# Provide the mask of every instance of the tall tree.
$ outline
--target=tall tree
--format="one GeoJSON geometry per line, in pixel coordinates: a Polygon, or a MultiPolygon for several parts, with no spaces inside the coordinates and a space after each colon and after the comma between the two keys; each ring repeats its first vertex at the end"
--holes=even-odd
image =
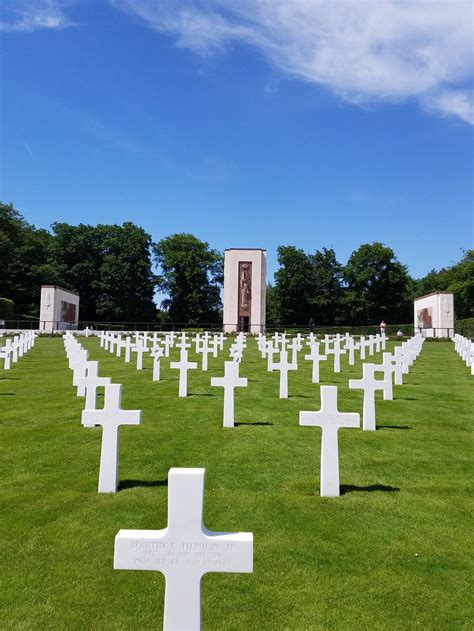
{"type": "Polygon", "coordinates": [[[162,303],[172,321],[186,323],[219,322],[221,305],[220,291],[223,281],[223,256],[217,251],[210,248],[208,243],[202,241],[190,234],[180,233],[165,238],[153,245],[156,263],[159,265],[158,288],[168,296],[162,303]]]}
{"type": "Polygon", "coordinates": [[[344,278],[347,284],[345,303],[346,324],[372,324],[377,323],[382,319],[394,323],[402,323],[411,321],[412,315],[412,305],[410,291],[410,280],[406,267],[399,262],[392,249],[378,242],[371,244],[361,245],[350,257],[344,269],[344,278]]]}
{"type": "Polygon", "coordinates": [[[52,224],[55,236],[52,259],[62,284],[67,288],[78,292],[81,298],[80,315],[81,320],[102,321],[149,321],[155,318],[156,310],[153,300],[155,280],[151,268],[151,237],[141,228],[129,222],[122,225],[101,225],[93,226],[82,224],[74,227],[64,223],[52,224]]]}
{"type": "Polygon", "coordinates": [[[333,248],[324,248],[320,251],[316,251],[310,258],[313,270],[312,275],[313,281],[312,292],[310,299],[312,319],[316,324],[329,325],[335,324],[339,319],[343,294],[343,266],[337,261],[335,252],[333,248]]]}
{"type": "Polygon", "coordinates": [[[293,246],[279,246],[277,250],[278,254],[278,262],[280,267],[275,274],[275,284],[276,296],[280,312],[281,324],[291,325],[308,323],[312,315],[311,300],[314,295],[314,286],[313,269],[311,259],[304,251],[293,246]]]}
{"type": "Polygon", "coordinates": [[[0,297],[13,300],[16,317],[29,316],[33,317],[38,316],[41,284],[48,284],[56,282],[57,278],[54,270],[49,263],[49,254],[53,239],[52,235],[46,230],[36,228],[25,220],[12,204],[0,203],[0,297]]]}
{"type": "Polygon", "coordinates": [[[267,327],[276,327],[281,323],[280,307],[278,297],[278,293],[276,287],[270,283],[268,283],[266,289],[266,323],[267,327]]]}
{"type": "Polygon", "coordinates": [[[155,277],[152,272],[151,251],[151,237],[141,228],[130,222],[125,222],[122,226],[114,225],[108,226],[103,243],[104,256],[100,271],[100,293],[96,308],[99,316],[105,320],[150,321],[156,318],[156,307],[153,301],[155,284],[155,277]]]}
{"type": "Polygon", "coordinates": [[[106,228],[104,227],[81,224],[74,226],[64,223],[53,223],[52,228],[55,236],[52,249],[52,262],[57,272],[58,282],[66,288],[77,292],[80,296],[80,320],[96,321],[100,319],[97,308],[101,293],[101,268],[105,251],[103,243],[106,233],[106,228]]]}

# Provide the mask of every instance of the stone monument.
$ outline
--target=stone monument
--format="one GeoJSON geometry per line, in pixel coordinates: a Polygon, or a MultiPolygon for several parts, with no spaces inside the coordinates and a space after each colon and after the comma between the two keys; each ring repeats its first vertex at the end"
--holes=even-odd
{"type": "Polygon", "coordinates": [[[42,285],[41,290],[40,315],[39,330],[45,332],[51,333],[57,330],[74,330],[78,328],[79,305],[79,295],[61,287],[53,285],[42,285]]]}
{"type": "Polygon", "coordinates": [[[232,248],[225,250],[224,267],[224,308],[223,312],[224,332],[229,333],[240,332],[256,334],[265,332],[266,312],[266,250],[258,249],[236,249],[232,248]]]}
{"type": "Polygon", "coordinates": [[[454,336],[454,298],[452,293],[444,292],[434,292],[415,299],[414,304],[414,322],[415,332],[419,332],[425,337],[450,337],[454,336]]]}

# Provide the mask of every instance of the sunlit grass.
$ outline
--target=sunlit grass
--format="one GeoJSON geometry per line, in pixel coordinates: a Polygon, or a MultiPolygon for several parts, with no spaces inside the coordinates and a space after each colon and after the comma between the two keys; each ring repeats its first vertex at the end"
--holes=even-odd
{"type": "MultiPolygon", "coordinates": [[[[319,498],[319,429],[298,427],[298,411],[319,408],[319,386],[311,384],[311,365],[300,357],[300,370],[289,374],[289,400],[278,400],[278,373],[268,373],[251,340],[240,373],[249,378],[249,387],[236,389],[236,428],[222,429],[223,389],[210,387],[210,377],[222,374],[224,356],[209,361],[209,372],[189,371],[189,398],[178,399],[178,373],[163,359],[161,382],[151,382],[151,358],[146,358],[143,372],[99,348],[98,339],[82,340],[92,359],[100,359],[100,373],[123,385],[123,408],[143,410],[141,426],[121,429],[120,471],[121,489],[116,495],[97,495],[101,429],[82,429],[80,421],[83,399],[76,397],[61,340],[44,338],[8,372],[0,371],[2,577],[0,627],[4,629],[154,629],[162,626],[164,579],[159,572],[113,571],[113,539],[120,528],[164,528],[167,514],[167,474],[170,467],[206,467],[205,524],[211,530],[254,532],[254,574],[211,574],[203,577],[203,628],[216,630],[307,629],[469,629],[472,621],[470,581],[472,574],[470,550],[473,379],[450,343],[427,343],[404,386],[395,386],[393,403],[377,399],[378,431],[340,430],[340,472],[343,495],[336,499],[319,498]]],[[[321,364],[322,383],[339,384],[339,408],[344,411],[362,411],[362,392],[348,389],[348,379],[361,377],[361,363],[350,369],[343,357],[341,375],[333,375],[329,361],[321,364]]]]}

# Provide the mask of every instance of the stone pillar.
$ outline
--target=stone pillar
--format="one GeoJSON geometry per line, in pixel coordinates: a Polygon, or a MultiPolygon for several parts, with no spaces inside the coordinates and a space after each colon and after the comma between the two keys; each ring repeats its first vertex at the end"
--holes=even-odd
{"type": "Polygon", "coordinates": [[[61,287],[52,285],[42,285],[41,290],[40,317],[39,330],[50,333],[57,330],[74,330],[78,328],[79,305],[79,295],[61,287]]]}
{"type": "Polygon", "coordinates": [[[224,309],[223,314],[224,332],[229,333],[242,331],[256,334],[265,332],[266,314],[266,250],[258,249],[232,249],[225,250],[224,267],[224,309]]]}

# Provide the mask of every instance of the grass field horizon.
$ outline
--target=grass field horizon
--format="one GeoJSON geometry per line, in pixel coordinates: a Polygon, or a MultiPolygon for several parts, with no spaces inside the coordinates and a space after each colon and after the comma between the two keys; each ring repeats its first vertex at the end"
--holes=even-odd
{"type": "MultiPolygon", "coordinates": [[[[202,581],[202,629],[295,629],[469,629],[472,625],[470,536],[473,379],[451,342],[427,343],[403,385],[394,387],[394,402],[384,401],[377,395],[377,431],[339,430],[341,498],[319,497],[320,429],[298,426],[298,411],[319,409],[319,384],[311,384],[311,365],[300,352],[300,369],[289,374],[289,400],[278,400],[279,373],[269,373],[251,339],[239,372],[249,380],[248,388],[235,389],[236,428],[222,428],[223,389],[210,387],[211,376],[221,376],[227,352],[209,360],[209,372],[189,371],[188,398],[178,399],[178,371],[169,369],[169,360],[162,360],[162,382],[151,382],[152,358],[145,357],[143,372],[99,347],[98,338],[80,339],[92,359],[100,360],[100,373],[123,385],[122,408],[142,410],[142,426],[121,428],[119,493],[108,495],[97,494],[101,428],[85,429],[79,424],[84,400],[77,397],[61,339],[38,338],[35,347],[8,371],[0,371],[1,487],[3,589],[0,595],[1,629],[149,629],[162,627],[164,578],[159,572],[113,571],[114,537],[121,528],[158,529],[167,527],[167,471],[172,467],[206,467],[204,522],[209,530],[254,533],[254,574],[207,574],[202,581]]],[[[362,377],[361,361],[349,368],[346,356],[341,359],[342,373],[333,375],[331,361],[321,363],[321,384],[338,384],[339,410],[362,412],[362,391],[348,390],[348,379],[362,377]]],[[[381,353],[367,361],[381,362],[381,353]]]]}

